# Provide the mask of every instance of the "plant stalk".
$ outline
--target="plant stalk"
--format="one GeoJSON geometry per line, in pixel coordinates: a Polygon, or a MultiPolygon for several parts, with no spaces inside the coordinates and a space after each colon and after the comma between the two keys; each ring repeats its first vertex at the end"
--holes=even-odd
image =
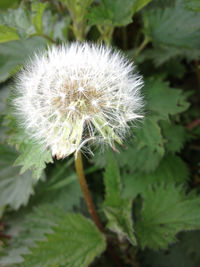
{"type": "Polygon", "coordinates": [[[77,157],[75,157],[75,166],[78,177],[82,192],[88,208],[88,210],[91,216],[99,230],[104,233],[104,228],[100,220],[95,208],[90,192],[88,188],[87,182],[85,178],[83,167],[82,156],[80,150],[77,154],[77,157]]]}

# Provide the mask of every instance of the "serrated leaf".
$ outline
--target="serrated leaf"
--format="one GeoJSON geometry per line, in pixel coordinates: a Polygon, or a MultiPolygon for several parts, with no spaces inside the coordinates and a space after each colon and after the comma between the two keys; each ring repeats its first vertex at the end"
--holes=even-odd
{"type": "Polygon", "coordinates": [[[33,55],[34,51],[45,48],[46,42],[43,38],[37,37],[33,37],[33,38],[26,40],[22,40],[14,41],[7,43],[0,44],[0,82],[6,81],[9,77],[13,75],[13,70],[19,70],[18,67],[20,68],[28,58],[29,57],[33,55]]]}
{"type": "Polygon", "coordinates": [[[170,152],[180,152],[181,148],[183,147],[184,143],[186,140],[186,133],[184,127],[180,125],[175,125],[174,123],[165,121],[161,121],[160,124],[162,128],[163,133],[165,140],[164,139],[166,149],[170,152]]]}
{"type": "Polygon", "coordinates": [[[91,8],[87,16],[89,20],[89,24],[92,25],[101,25],[99,26],[107,25],[115,27],[118,26],[124,26],[131,23],[132,21],[133,11],[134,13],[133,4],[134,4],[132,0],[124,0],[123,2],[120,0],[114,0],[116,1],[110,0],[102,0],[99,5],[100,6],[95,6],[91,8]]]}
{"type": "Polygon", "coordinates": [[[178,267],[176,266],[186,267],[190,266],[191,267],[199,267],[200,257],[199,251],[200,251],[199,243],[200,237],[200,232],[198,231],[194,231],[190,232],[182,233],[179,237],[179,242],[171,247],[167,252],[166,254],[166,251],[160,251],[158,252],[149,250],[144,252],[141,256],[143,260],[141,261],[146,265],[152,267],[178,267]]]}
{"type": "Polygon", "coordinates": [[[103,205],[103,209],[106,216],[108,220],[107,227],[112,231],[116,232],[120,238],[126,238],[134,245],[136,244],[136,240],[133,233],[132,210],[132,198],[126,199],[121,197],[121,187],[122,187],[120,178],[119,169],[116,161],[114,157],[110,153],[109,161],[106,168],[104,175],[105,191],[106,191],[105,198],[103,205]]]}
{"type": "Polygon", "coordinates": [[[167,248],[169,244],[176,241],[176,234],[181,231],[199,229],[200,227],[200,198],[194,194],[186,195],[184,191],[181,187],[177,187],[173,184],[168,184],[167,186],[161,185],[153,187],[148,188],[143,196],[144,200],[143,207],[141,211],[141,218],[137,220],[136,227],[136,233],[139,240],[142,248],[147,247],[154,249],[163,248],[167,248]]]}
{"type": "Polygon", "coordinates": [[[147,146],[149,150],[153,152],[156,151],[160,154],[163,155],[164,155],[164,149],[163,138],[161,134],[161,130],[156,117],[150,116],[152,117],[148,116],[150,117],[146,117],[141,127],[135,130],[134,133],[135,135],[134,142],[137,143],[138,148],[140,149],[146,146],[147,146]]]}
{"type": "Polygon", "coordinates": [[[144,89],[147,95],[147,109],[153,112],[162,119],[168,119],[169,114],[170,115],[174,115],[178,113],[180,113],[188,109],[189,105],[190,104],[186,101],[186,97],[180,89],[170,88],[167,82],[163,82],[159,80],[148,79],[146,82],[144,89]]]}
{"type": "Polygon", "coordinates": [[[9,42],[9,41],[18,40],[19,38],[19,37],[15,28],[3,25],[0,25],[0,43],[9,42]]]}
{"type": "Polygon", "coordinates": [[[172,57],[179,56],[185,57],[191,60],[200,58],[200,19],[199,13],[190,11],[186,9],[181,1],[176,1],[175,5],[171,7],[163,9],[153,9],[146,12],[143,15],[145,27],[146,32],[151,39],[155,48],[155,53],[157,53],[156,49],[160,49],[160,58],[157,59],[162,63],[172,57]],[[184,22],[187,21],[187,24],[184,22]]]}
{"type": "Polygon", "coordinates": [[[8,7],[16,6],[18,4],[19,0],[1,0],[0,4],[0,8],[5,9],[10,8],[8,7]]]}
{"type": "Polygon", "coordinates": [[[138,12],[139,11],[150,2],[152,1],[150,0],[133,0],[133,7],[134,13],[138,12]]]}
{"type": "Polygon", "coordinates": [[[43,267],[48,266],[57,266],[61,265],[69,267],[81,267],[79,266],[86,267],[98,256],[104,251],[106,246],[105,241],[103,234],[99,232],[95,225],[90,220],[85,218],[80,214],[68,213],[63,218],[53,230],[53,234],[48,234],[45,241],[37,243],[37,247],[31,249],[31,254],[24,256],[25,262],[20,265],[26,267],[31,266],[39,266],[43,267]]]}
{"type": "MultiPolygon", "coordinates": [[[[21,173],[22,174],[27,170],[32,170],[33,174],[36,179],[39,179],[41,175],[43,170],[46,168],[46,164],[48,163],[52,163],[53,161],[52,156],[50,150],[46,149],[42,144],[36,142],[30,138],[23,128],[20,127],[18,122],[17,122],[16,118],[13,117],[12,111],[12,107],[10,107],[8,114],[5,118],[5,125],[7,126],[8,130],[8,137],[7,137],[9,144],[16,147],[19,152],[19,156],[17,158],[15,162],[15,166],[22,166],[20,174],[21,173]]],[[[9,100],[10,101],[13,96],[11,96],[9,100]]]]}
{"type": "Polygon", "coordinates": [[[0,11],[0,23],[7,26],[15,28],[18,34],[21,38],[26,38],[31,35],[35,33],[35,30],[31,20],[31,15],[28,9],[23,7],[23,6],[18,7],[20,8],[14,9],[10,9],[9,12],[6,12],[0,11]]]}
{"type": "Polygon", "coordinates": [[[37,144],[33,141],[27,138],[23,143],[17,145],[19,149],[20,153],[14,164],[16,165],[14,166],[22,166],[20,173],[21,174],[22,174],[27,170],[32,170],[35,178],[38,179],[40,178],[43,171],[46,167],[47,162],[48,163],[52,163],[53,161],[52,156],[50,151],[45,149],[44,148],[41,144],[37,144]]]}
{"type": "Polygon", "coordinates": [[[32,19],[32,20],[35,28],[38,33],[42,33],[43,31],[42,17],[45,10],[47,6],[47,3],[36,2],[32,4],[32,9],[33,13],[35,13],[35,16],[34,14],[32,19]]]}
{"type": "Polygon", "coordinates": [[[52,173],[48,174],[48,180],[40,183],[38,187],[36,187],[36,192],[32,199],[31,204],[34,205],[33,211],[30,207],[25,210],[21,210],[17,213],[11,215],[8,219],[8,226],[6,233],[7,235],[12,236],[8,246],[4,248],[3,255],[0,259],[0,264],[4,266],[20,263],[24,261],[22,255],[29,252],[28,248],[35,246],[37,241],[45,240],[44,233],[52,233],[52,227],[59,223],[65,215],[67,211],[73,211],[73,209],[80,209],[80,200],[82,196],[77,177],[72,178],[69,172],[69,168],[68,164],[61,162],[57,162],[52,173]],[[56,187],[60,182],[62,182],[62,187],[56,187]]]}
{"type": "Polygon", "coordinates": [[[184,6],[188,9],[193,11],[198,12],[200,11],[200,1],[198,0],[193,0],[187,1],[189,0],[183,0],[184,6]]]}
{"type": "Polygon", "coordinates": [[[146,173],[141,172],[142,170],[137,171],[139,172],[134,172],[130,175],[123,175],[123,184],[124,182],[123,195],[125,197],[131,197],[135,198],[138,194],[144,195],[146,191],[149,186],[150,185],[154,185],[158,183],[162,183],[166,184],[171,183],[183,184],[187,184],[189,176],[189,172],[187,166],[181,158],[177,156],[172,154],[167,154],[161,161],[159,165],[154,172],[146,173]]]}
{"type": "Polygon", "coordinates": [[[32,177],[31,172],[26,172],[22,175],[18,172],[21,170],[17,167],[13,167],[13,164],[17,156],[18,156],[16,151],[6,145],[0,144],[0,181],[0,215],[2,215],[4,209],[7,205],[12,209],[17,210],[21,205],[26,205],[30,197],[34,192],[33,187],[37,181],[32,177]]]}

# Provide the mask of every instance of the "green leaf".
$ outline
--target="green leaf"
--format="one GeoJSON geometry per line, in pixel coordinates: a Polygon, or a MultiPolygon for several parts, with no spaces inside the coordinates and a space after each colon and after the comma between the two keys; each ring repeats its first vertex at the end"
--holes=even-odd
{"type": "Polygon", "coordinates": [[[147,247],[154,249],[163,248],[167,248],[169,244],[176,241],[176,234],[181,231],[200,229],[200,198],[194,194],[186,195],[182,188],[174,186],[174,184],[169,184],[166,186],[162,185],[148,188],[143,196],[144,200],[143,207],[141,211],[141,217],[136,223],[136,233],[139,240],[142,248],[147,247]]]}
{"type": "Polygon", "coordinates": [[[126,197],[131,197],[135,198],[138,194],[145,194],[146,191],[149,186],[150,185],[154,185],[158,183],[162,183],[167,184],[174,182],[174,183],[183,184],[187,184],[189,176],[189,173],[187,165],[181,159],[181,158],[172,154],[167,154],[161,161],[159,165],[154,172],[148,173],[144,173],[140,170],[131,174],[128,175],[124,174],[123,177],[124,188],[123,189],[123,196],[126,197]]]}
{"type": "Polygon", "coordinates": [[[12,7],[12,6],[16,6],[19,2],[19,0],[1,0],[0,4],[0,8],[2,9],[6,9],[12,7]]]}
{"type": "MultiPolygon", "coordinates": [[[[13,117],[12,111],[12,107],[10,107],[9,113],[5,119],[5,123],[9,130],[8,131],[8,141],[10,145],[15,146],[19,152],[19,155],[15,162],[15,166],[22,166],[20,173],[21,174],[22,174],[27,170],[32,170],[33,174],[36,179],[40,178],[44,169],[46,168],[46,164],[48,163],[52,163],[53,161],[52,156],[50,150],[46,149],[42,144],[36,142],[30,138],[23,128],[20,127],[18,121],[17,123],[17,119],[13,117]]],[[[9,100],[10,102],[12,97],[14,97],[15,96],[11,96],[9,100]]]]}
{"type": "Polygon", "coordinates": [[[7,26],[1,25],[0,26],[0,43],[9,42],[9,41],[18,40],[19,38],[19,37],[15,28],[7,26]]]}
{"type": "Polygon", "coordinates": [[[46,240],[42,242],[37,242],[37,247],[33,247],[30,252],[32,254],[24,256],[25,262],[20,265],[26,267],[31,266],[39,266],[43,267],[48,266],[61,266],[86,267],[98,256],[105,250],[106,245],[104,236],[101,234],[93,223],[93,222],[85,218],[80,214],[68,213],[63,218],[57,225],[53,230],[53,233],[46,235],[46,240]]]}
{"type": "Polygon", "coordinates": [[[35,14],[32,19],[33,21],[34,26],[36,30],[38,33],[42,33],[43,31],[43,27],[42,18],[45,8],[46,10],[47,4],[47,3],[36,2],[32,4],[32,10],[34,14],[35,12],[35,14]]]}
{"type": "Polygon", "coordinates": [[[105,190],[106,192],[105,196],[105,200],[103,204],[103,209],[108,220],[107,227],[112,231],[116,232],[120,239],[125,237],[134,245],[136,244],[136,240],[133,233],[132,210],[132,198],[126,199],[121,197],[121,190],[122,188],[119,171],[117,163],[111,153],[104,175],[105,190]]]}
{"type": "Polygon", "coordinates": [[[8,26],[16,29],[16,30],[18,34],[21,38],[26,38],[35,33],[35,30],[33,25],[32,24],[31,15],[28,9],[22,6],[18,7],[20,8],[14,9],[10,9],[9,12],[4,12],[0,10],[0,23],[6,26],[8,26]]]}
{"type": "Polygon", "coordinates": [[[14,41],[7,43],[0,44],[0,82],[2,82],[6,80],[11,76],[17,71],[19,70],[22,65],[29,57],[33,55],[34,51],[38,51],[36,50],[45,48],[46,42],[43,38],[39,37],[33,37],[33,38],[26,40],[22,40],[14,41]]]}
{"type": "Polygon", "coordinates": [[[190,266],[191,267],[199,267],[200,257],[199,250],[200,252],[200,232],[198,231],[191,231],[193,232],[188,232],[182,233],[180,237],[179,238],[179,242],[171,247],[167,252],[166,254],[166,251],[160,251],[158,252],[149,250],[144,252],[141,256],[144,264],[150,267],[178,267],[176,266],[186,267],[190,266]]]}
{"type": "Polygon", "coordinates": [[[161,121],[160,123],[163,133],[165,140],[165,145],[166,149],[170,152],[180,152],[180,151],[183,147],[184,143],[186,140],[186,132],[183,126],[179,125],[174,125],[176,124],[165,121],[161,121]]]}
{"type": "Polygon", "coordinates": [[[173,57],[178,56],[186,57],[190,60],[196,59],[200,58],[200,18],[199,13],[190,11],[186,9],[181,1],[176,1],[175,5],[171,7],[163,9],[158,9],[158,8],[147,11],[143,14],[145,29],[146,33],[152,41],[155,48],[155,53],[157,53],[156,49],[160,50],[159,54],[161,58],[159,59],[162,63],[167,60],[173,57]]]}
{"type": "Polygon", "coordinates": [[[150,79],[148,80],[147,80],[144,88],[144,92],[146,92],[147,96],[147,109],[156,114],[159,118],[164,119],[168,119],[169,114],[170,115],[174,115],[178,113],[180,113],[188,109],[189,105],[190,104],[186,101],[186,97],[180,89],[170,88],[167,82],[163,82],[159,80],[156,80],[150,79]]]}
{"type": "Polygon", "coordinates": [[[193,11],[198,12],[200,11],[200,1],[198,0],[193,0],[187,1],[189,0],[183,0],[184,6],[188,9],[193,11]]]}
{"type": "Polygon", "coordinates": [[[0,181],[0,216],[1,216],[5,207],[8,206],[16,211],[21,206],[27,204],[30,197],[34,192],[33,187],[37,181],[32,177],[31,172],[26,172],[22,175],[18,172],[20,171],[18,167],[13,167],[13,163],[18,155],[15,150],[6,145],[0,144],[0,181]]]}
{"type": "Polygon", "coordinates": [[[131,0],[123,0],[125,1],[118,0],[112,1],[114,0],[102,0],[99,5],[100,6],[95,6],[91,8],[87,16],[89,20],[89,24],[92,25],[101,25],[99,26],[107,25],[115,27],[124,26],[131,23],[134,10],[133,8],[134,2],[131,0]]]}
{"type": "Polygon", "coordinates": [[[149,150],[153,152],[156,151],[160,154],[163,155],[164,155],[164,148],[163,139],[161,134],[161,130],[157,122],[157,118],[152,116],[150,118],[150,116],[146,118],[142,126],[139,128],[135,130],[135,137],[134,142],[137,143],[138,148],[140,149],[146,146],[147,146],[149,150]]]}
{"type": "Polygon", "coordinates": [[[4,248],[3,255],[0,259],[0,264],[7,266],[7,265],[16,264],[24,261],[22,255],[29,252],[28,248],[35,246],[36,242],[41,240],[45,240],[44,233],[52,233],[52,227],[59,223],[65,215],[67,211],[72,211],[75,209],[80,209],[80,200],[82,195],[78,181],[76,176],[72,178],[69,168],[69,164],[60,161],[54,164],[53,172],[48,173],[48,179],[44,182],[40,181],[35,190],[35,194],[32,198],[31,204],[34,205],[34,210],[30,206],[25,210],[20,210],[19,212],[12,214],[7,220],[9,226],[5,234],[12,236],[8,246],[4,248]],[[62,181],[62,187],[60,187],[61,183],[62,181]]]}
{"type": "Polygon", "coordinates": [[[21,174],[22,174],[27,170],[32,170],[33,172],[34,177],[38,179],[41,177],[43,171],[46,167],[47,162],[48,163],[52,163],[53,162],[51,152],[48,150],[44,149],[44,148],[41,144],[37,144],[33,141],[27,138],[23,143],[19,144],[17,144],[19,149],[20,154],[18,158],[16,159],[15,164],[17,166],[22,166],[20,173],[21,174]]]}
{"type": "Polygon", "coordinates": [[[150,2],[152,1],[150,0],[133,0],[133,7],[134,13],[138,12],[139,11],[150,2]]]}

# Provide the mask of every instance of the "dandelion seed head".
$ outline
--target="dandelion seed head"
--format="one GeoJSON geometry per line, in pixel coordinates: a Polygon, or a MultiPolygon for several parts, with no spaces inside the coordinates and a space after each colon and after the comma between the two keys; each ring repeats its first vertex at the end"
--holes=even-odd
{"type": "Polygon", "coordinates": [[[61,158],[65,157],[84,148],[89,143],[106,143],[113,147],[115,141],[121,144],[126,132],[130,126],[130,121],[134,121],[141,118],[142,98],[140,92],[143,82],[141,76],[134,74],[134,65],[118,52],[114,51],[110,48],[102,45],[71,43],[73,44],[50,48],[45,52],[37,54],[34,57],[24,68],[18,76],[16,82],[16,96],[14,104],[17,116],[29,135],[52,151],[52,155],[61,158]]]}

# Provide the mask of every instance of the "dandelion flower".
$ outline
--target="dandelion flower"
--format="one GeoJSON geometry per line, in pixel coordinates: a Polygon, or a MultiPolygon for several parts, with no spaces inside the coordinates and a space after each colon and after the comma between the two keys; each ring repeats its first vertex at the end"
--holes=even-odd
{"type": "Polygon", "coordinates": [[[134,67],[121,53],[114,51],[110,48],[102,45],[72,43],[69,45],[55,46],[42,53],[36,54],[24,68],[18,76],[16,80],[16,96],[14,102],[16,114],[25,130],[33,139],[42,144],[51,150],[53,156],[59,158],[63,158],[84,148],[90,150],[88,145],[95,142],[108,144],[114,148],[114,141],[121,143],[127,130],[130,126],[130,121],[134,121],[141,117],[142,98],[140,92],[143,83],[141,77],[133,73],[134,67]]]}

